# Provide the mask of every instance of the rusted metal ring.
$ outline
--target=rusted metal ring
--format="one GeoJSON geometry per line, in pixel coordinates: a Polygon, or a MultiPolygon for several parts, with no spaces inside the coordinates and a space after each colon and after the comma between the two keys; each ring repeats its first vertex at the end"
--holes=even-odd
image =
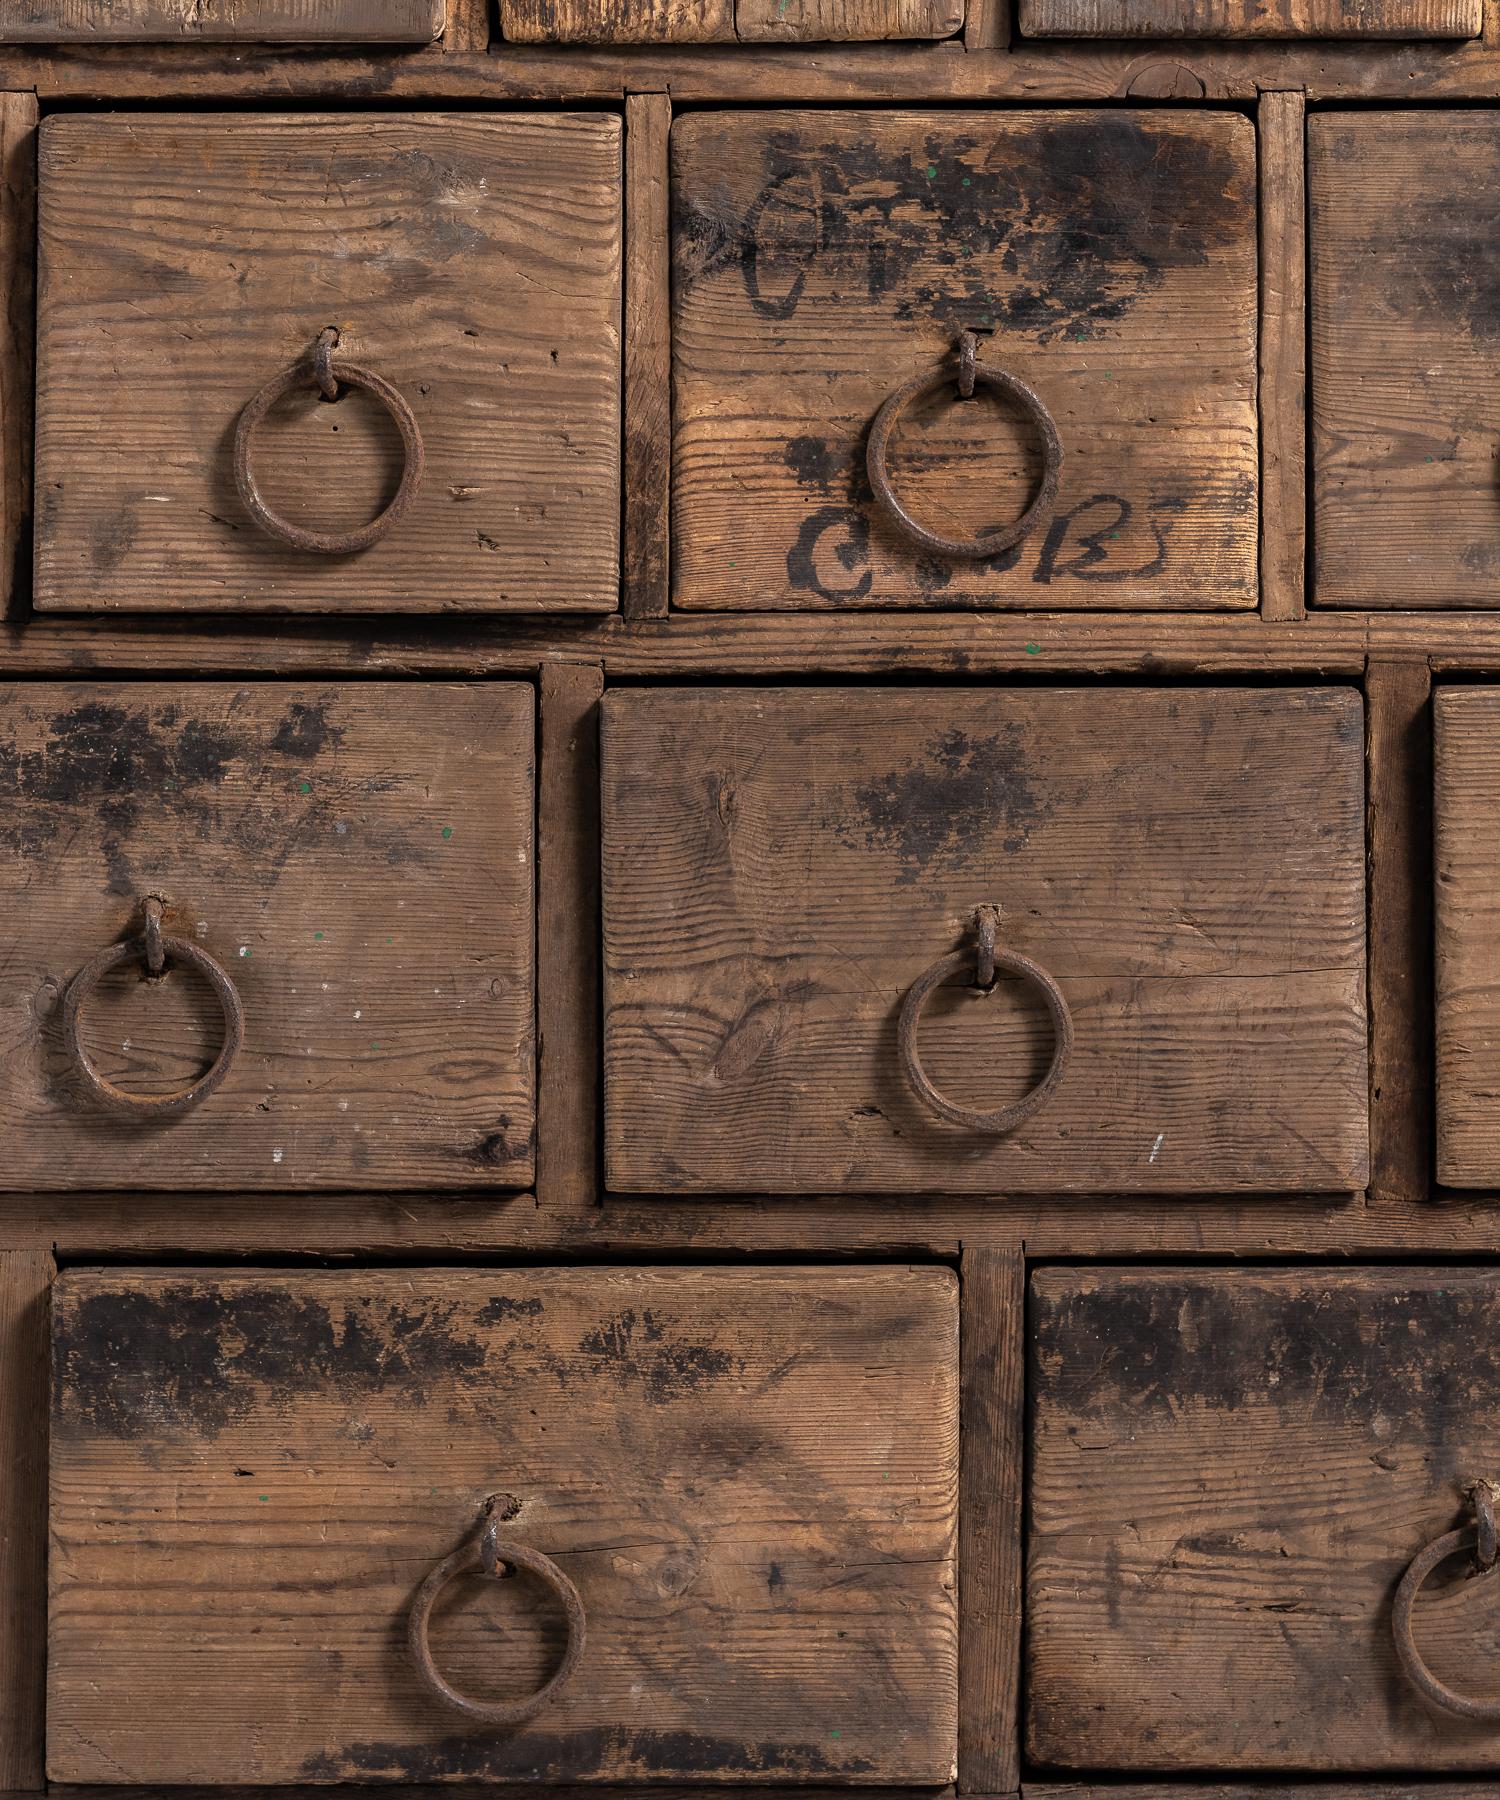
{"type": "Polygon", "coordinates": [[[244,1005],[226,971],[211,955],[191,941],[158,933],[152,934],[149,908],[145,932],[101,951],[71,980],[63,999],[64,1043],[72,1062],[98,1102],[113,1112],[141,1119],[158,1119],[178,1115],[199,1104],[223,1084],[242,1046],[244,1034],[244,1005]],[[166,960],[191,967],[206,979],[219,1002],[224,1022],[224,1037],[212,1066],[186,1090],[162,1096],[128,1093],[101,1074],[81,1040],[82,1006],[102,978],[120,965],[139,960],[152,972],[153,949],[166,960]]]}
{"type": "Polygon", "coordinates": [[[492,1525],[486,1525],[460,1548],[437,1565],[419,1587],[408,1618],[408,1643],[420,1676],[431,1692],[452,1708],[477,1721],[500,1726],[518,1725],[536,1715],[572,1679],[586,1644],[586,1622],[582,1600],[575,1585],[557,1564],[536,1549],[499,1539],[492,1525]],[[496,1575],[502,1566],[527,1570],[551,1590],[563,1608],[567,1637],[561,1662],[545,1684],[529,1696],[513,1701],[484,1702],[471,1698],[452,1686],[436,1668],[429,1642],[430,1619],[438,1597],[450,1582],[466,1574],[496,1575]]]}
{"type": "MultiPolygon", "coordinates": [[[[1067,1001],[1055,979],[1035,961],[1021,954],[995,946],[988,951],[994,970],[1013,974],[1032,983],[1043,994],[1050,1016],[1054,1040],[1052,1060],[1042,1080],[1017,1103],[990,1112],[958,1105],[934,1088],[920,1060],[918,1034],[922,1012],[930,994],[951,977],[975,966],[975,953],[964,949],[938,959],[917,979],[903,1000],[898,1023],[898,1043],[905,1076],[920,1099],[944,1120],[986,1134],[1005,1134],[1036,1113],[1053,1093],[1070,1059],[1075,1033],[1067,1001]]],[[[981,960],[987,954],[981,943],[981,960]]]]}
{"type": "Polygon", "coordinates": [[[869,434],[866,456],[868,478],[875,496],[895,526],[913,542],[942,556],[965,559],[981,559],[997,555],[1021,542],[1052,513],[1057,497],[1063,454],[1061,438],[1047,406],[1028,384],[1001,370],[971,364],[965,354],[959,371],[916,377],[891,394],[879,409],[869,434]],[[1043,472],[1035,494],[1021,517],[1012,526],[988,530],[973,538],[952,538],[930,530],[912,517],[893,489],[887,466],[888,447],[901,417],[910,405],[957,381],[961,389],[971,378],[975,385],[987,388],[1017,403],[1036,429],[1043,447],[1043,472]]]}
{"type": "Polygon", "coordinates": [[[370,547],[387,535],[408,511],[420,486],[425,466],[425,448],[416,416],[400,391],[383,377],[357,364],[333,360],[319,349],[311,364],[304,362],[277,374],[243,409],[236,428],[233,453],[234,475],[240,499],[247,512],[266,533],[297,550],[330,555],[353,555],[370,547]],[[383,512],[364,526],[346,533],[321,532],[295,525],[274,511],[259,493],[251,462],[252,439],[257,426],[282,398],[300,388],[318,389],[326,376],[338,386],[364,389],[381,401],[396,423],[403,444],[403,473],[396,493],[383,512]]]}
{"type": "Polygon", "coordinates": [[[1397,1588],[1392,1609],[1392,1631],[1397,1656],[1405,1676],[1433,1706],[1456,1717],[1482,1722],[1500,1721],[1500,1698],[1485,1701],[1461,1694],[1436,1678],[1416,1646],[1413,1629],[1413,1610],[1418,1593],[1431,1573],[1448,1557],[1479,1549],[1479,1528],[1471,1524],[1445,1534],[1426,1546],[1411,1562],[1397,1588]]]}

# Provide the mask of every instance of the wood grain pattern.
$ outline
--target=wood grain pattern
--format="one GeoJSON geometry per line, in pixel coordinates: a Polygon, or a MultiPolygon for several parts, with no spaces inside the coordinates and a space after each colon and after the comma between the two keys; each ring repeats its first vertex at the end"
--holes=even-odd
{"type": "Polygon", "coordinates": [[[0,93],[0,620],[22,617],[29,608],[33,429],[34,259],[38,106],[34,95],[0,93]]]}
{"type": "Polygon", "coordinates": [[[1500,180],[1500,122],[1489,112],[1330,115],[1309,121],[1311,234],[1315,599],[1330,605],[1416,608],[1496,605],[1500,592],[1500,505],[1495,484],[1494,435],[1484,395],[1500,378],[1500,291],[1489,284],[1490,195],[1500,180]]]}
{"type": "MultiPolygon", "coordinates": [[[[0,882],[10,923],[0,986],[0,1113],[7,1149],[0,1185],[10,1189],[169,1187],[307,1188],[524,1186],[533,1173],[533,702],[522,685],[160,686],[130,683],[8,688],[0,692],[0,882]],[[60,995],[98,950],[140,930],[140,902],[152,892],[167,899],[166,931],[198,941],[228,972],[246,1008],[246,1041],[225,1088],[191,1112],[149,1127],[119,1122],[92,1102],[61,1043],[60,995]]],[[[150,983],[125,969],[103,982],[86,1010],[86,1042],[106,1076],[133,1091],[162,1094],[188,1086],[215,1055],[222,1026],[206,985],[182,970],[150,983]]]]}
{"type": "Polygon", "coordinates": [[[1262,614],[1268,618],[1296,620],[1305,614],[1307,485],[1306,480],[1306,260],[1305,97],[1299,92],[1266,92],[1257,107],[1260,195],[1260,412],[1261,458],[1260,557],[1262,614]]]}
{"type": "Polygon", "coordinates": [[[1440,689],[1433,701],[1435,769],[1433,832],[1436,926],[1437,1171],[1439,1182],[1458,1187],[1500,1186],[1500,981],[1496,955],[1500,932],[1500,688],[1476,687],[1440,689]]]}
{"type": "MultiPolygon", "coordinates": [[[[42,610],[611,610],[618,601],[621,212],[619,120],[601,115],[307,117],[269,115],[66,116],[43,129],[36,602],[42,610]],[[427,474],[411,512],[385,540],[358,556],[313,556],[275,543],[246,516],[231,477],[231,434],[243,406],[278,372],[301,361],[329,324],[341,329],[341,353],[389,378],[412,404],[427,443],[427,474]]],[[[359,394],[328,406],[309,396],[276,409],[256,436],[256,466],[267,501],[298,522],[347,531],[375,516],[393,491],[401,454],[382,408],[359,394]]]]}
{"type": "MultiPolygon", "coordinates": [[[[956,1670],[957,1296],[953,1274],[941,1269],[667,1269],[66,1274],[55,1292],[48,1771],[55,1780],[187,1782],[704,1779],[942,1785],[954,1775],[956,1670]],[[575,1680],[523,1729],[477,1731],[427,1696],[405,1658],[403,1622],[417,1583],[470,1532],[493,1495],[515,1537],[557,1559],[580,1588],[589,1620],[588,1648],[575,1680]]],[[[433,1633],[441,1666],[460,1687],[486,1695],[528,1692],[558,1653],[558,1630],[527,1584],[466,1584],[433,1633]]]]}
{"type": "Polygon", "coordinates": [[[6,1250],[0,1253],[0,1465],[6,1472],[0,1491],[0,1733],[0,1792],[29,1793],[45,1788],[44,1755],[46,1627],[45,1577],[47,1453],[46,1363],[48,1334],[48,1297],[54,1263],[48,1250],[6,1250]]]}
{"type": "Polygon", "coordinates": [[[736,0],[736,34],[742,42],[803,42],[896,39],[940,39],[954,36],[964,25],[964,0],[736,0]]]}
{"type": "Polygon", "coordinates": [[[1475,38],[1481,30],[1483,0],[1020,0],[1021,31],[1031,37],[1064,37],[1395,38],[1475,38]]]}
{"type": "Polygon", "coordinates": [[[1022,1502],[1024,1460],[1025,1264],[1019,1245],[999,1252],[967,1245],[961,1263],[962,1388],[961,1519],[959,1793],[974,1795],[1007,1794],[1019,1786],[1019,1697],[1021,1660],[1022,1502]]]}
{"type": "Polygon", "coordinates": [[[527,43],[630,44],[685,44],[735,41],[734,0],[500,0],[502,34],[508,40],[527,43]]]}
{"type": "Polygon", "coordinates": [[[671,419],[669,148],[672,102],[667,93],[632,94],[626,100],[625,491],[622,602],[624,616],[631,619],[664,617],[669,609],[669,562],[671,419]]]}
{"type": "MultiPolygon", "coordinates": [[[[1057,1768],[1335,1772],[1490,1770],[1500,1764],[1500,1730],[1458,1723],[1428,1708],[1399,1672],[1388,1623],[1391,1595],[1410,1558],[1468,1512],[1461,1488],[1500,1463],[1500,1384],[1495,1366],[1500,1287],[1493,1270],[1266,1270],[1046,1269],[1032,1280],[1032,1434],[1028,1546],[1028,1752],[1057,1768]]],[[[1463,1581],[1456,1566],[1416,1609],[1420,1648],[1440,1677],[1482,1697],[1496,1694],[1500,1581],[1463,1581]]]]}
{"type": "Polygon", "coordinates": [[[285,42],[425,42],[440,35],[443,25],[443,0],[6,0],[0,11],[0,42],[102,42],[154,40],[285,42]]]}
{"type": "MultiPolygon", "coordinates": [[[[674,124],[674,352],[673,583],[675,604],[690,609],[857,607],[1235,608],[1255,605],[1257,459],[1255,413],[1255,150],[1252,125],[1242,117],[1124,110],[1101,113],[766,112],[682,117],[674,124]],[[984,332],[983,359],[1030,382],[1053,414],[1065,445],[1056,516],[1013,552],[980,562],[948,562],[914,550],[877,512],[864,475],[864,437],[883,400],[907,379],[953,367],[956,338],[967,327],[984,332]]],[[[988,400],[966,409],[952,396],[910,411],[891,457],[892,476],[916,516],[960,535],[1018,516],[1038,479],[1040,452],[1017,414],[988,400]]]]}
{"type": "MultiPolygon", "coordinates": [[[[700,1193],[1336,1190],[1360,1187],[1366,1175],[1362,706],[1350,690],[697,689],[608,692],[603,714],[606,1157],[614,1191],[700,1193]],[[1061,1086],[1038,1115],[1005,1137],[980,1137],[928,1115],[903,1080],[894,1037],[901,997],[929,964],[971,938],[973,908],[987,900],[1002,907],[1002,940],[1050,968],[1068,997],[1079,1039],[1061,1086]]],[[[1017,1101],[1042,1075],[1052,1048],[1045,1012],[1008,980],[989,996],[944,989],[925,1016],[921,1053],[938,1088],[970,1106],[1017,1101]]]]}

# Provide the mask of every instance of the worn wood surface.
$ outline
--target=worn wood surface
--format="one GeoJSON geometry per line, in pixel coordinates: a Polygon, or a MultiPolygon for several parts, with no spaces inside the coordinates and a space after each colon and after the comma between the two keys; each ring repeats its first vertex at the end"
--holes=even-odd
{"type": "Polygon", "coordinates": [[[1459,1187],[1500,1187],[1500,966],[1500,822],[1500,687],[1440,689],[1433,703],[1435,768],[1433,832],[1436,926],[1437,1169],[1440,1182],[1459,1187]]]}
{"type": "Polygon", "coordinates": [[[1309,122],[1311,329],[1315,485],[1315,598],[1325,605],[1494,608],[1500,600],[1500,501],[1495,482],[1493,433],[1482,396],[1500,377],[1500,291],[1489,284],[1492,194],[1500,179],[1500,121],[1488,111],[1324,116],[1309,122]]]}
{"type": "MultiPolygon", "coordinates": [[[[606,1164],[611,1189],[671,1193],[1154,1191],[1359,1188],[1366,1178],[1362,710],[1351,690],[698,689],[607,693],[603,716],[606,1164]],[[971,939],[974,907],[990,901],[1003,910],[1001,942],[1036,959],[1062,983],[1078,1034],[1071,1065],[1044,1109],[1007,1136],[983,1137],[930,1116],[904,1082],[894,1037],[901,998],[925,968],[971,939]]],[[[943,990],[925,1014],[921,1052],[936,1086],[965,1105],[993,1107],[1019,1100],[1045,1072],[1053,1038],[1040,1001],[1009,979],[992,996],[943,990]]]]}
{"type": "Polygon", "coordinates": [[[627,619],[665,617],[669,606],[669,545],[671,437],[669,151],[672,102],[667,93],[642,93],[627,97],[625,151],[626,262],[625,285],[624,501],[622,609],[627,619]]]}
{"type": "Polygon", "coordinates": [[[1474,38],[1481,30],[1483,0],[1020,0],[1021,28],[1029,37],[1129,37],[1337,38],[1474,38]]]}
{"type": "Polygon", "coordinates": [[[613,44],[690,44],[735,41],[735,0],[499,0],[503,38],[520,43],[613,44]]]}
{"type": "MultiPolygon", "coordinates": [[[[45,610],[609,610],[617,604],[620,489],[620,123],[603,115],[309,117],[259,115],[72,116],[49,121],[42,134],[36,605],[45,610]],[[427,443],[427,473],[410,514],[379,544],[357,556],[317,556],[277,544],[246,515],[233,485],[230,442],[240,411],[271,377],[304,359],[329,324],[341,329],[340,354],[390,379],[411,403],[427,443]]],[[[310,392],[275,409],[254,439],[261,492],[298,523],[347,531],[376,516],[396,487],[401,451],[383,410],[366,395],[323,404],[310,392]]]]}
{"type": "Polygon", "coordinates": [[[1020,1246],[998,1251],[967,1245],[961,1263],[962,1380],[959,1792],[968,1795],[994,1795],[1013,1792],[1019,1784],[1019,1685],[1022,1650],[1021,1585],[1021,1518],[1024,1462],[1025,1266],[1020,1246]]]}
{"type": "Polygon", "coordinates": [[[1257,106],[1261,254],[1259,372],[1261,475],[1260,534],[1261,610],[1268,619],[1298,620],[1304,616],[1306,577],[1306,267],[1305,98],[1300,92],[1267,92],[1257,106]]]}
{"type": "Polygon", "coordinates": [[[45,1564],[47,1462],[47,1383],[48,1296],[54,1265],[48,1250],[6,1250],[0,1253],[0,1465],[6,1472],[0,1491],[0,1792],[31,1792],[44,1788],[45,1564]]]}
{"type": "Polygon", "coordinates": [[[0,620],[17,617],[30,607],[31,470],[33,439],[33,389],[35,186],[37,103],[33,95],[0,93],[0,620]]]}
{"type": "Polygon", "coordinates": [[[964,23],[964,0],[736,0],[736,34],[742,42],[780,43],[890,39],[942,39],[961,31],[964,23]]]}
{"type": "MultiPolygon", "coordinates": [[[[55,1296],[48,1770],[56,1780],[169,1782],[700,1778],[945,1784],[954,1774],[956,1681],[957,1283],[946,1269],[92,1273],[64,1275],[55,1296]],[[425,1694],[406,1658],[402,1626],[416,1584],[472,1530],[492,1495],[516,1538],[557,1559],[579,1587],[590,1623],[588,1649],[573,1683],[524,1729],[476,1732],[425,1694]]],[[[503,1590],[469,1582],[433,1633],[448,1678],[480,1695],[528,1692],[558,1653],[558,1631],[526,1583],[503,1590]]]]}
{"type": "MultiPolygon", "coordinates": [[[[680,118],[674,125],[674,342],[673,587],[676,605],[693,609],[918,606],[1233,608],[1256,604],[1255,149],[1252,124],[1241,117],[1116,111],[1108,113],[764,113],[680,118]],[[878,513],[864,474],[864,437],[883,400],[906,380],[954,366],[959,331],[983,331],[982,360],[1030,382],[1055,417],[1065,450],[1056,516],[1011,553],[975,563],[918,552],[878,513]]],[[[893,480],[917,518],[960,536],[1019,516],[1040,474],[1040,447],[1016,411],[986,399],[964,408],[954,391],[910,410],[889,462],[893,480]]]]}
{"type": "Polygon", "coordinates": [[[6,0],[0,8],[0,43],[29,42],[61,43],[142,40],[206,40],[262,42],[424,42],[438,36],[443,26],[443,0],[6,0]]]}
{"type": "MultiPolygon", "coordinates": [[[[1028,1751],[1038,1764],[1089,1769],[1337,1772],[1490,1769],[1500,1763],[1500,1729],[1460,1723],[1429,1708],[1400,1674],[1388,1612],[1395,1584],[1418,1549],[1464,1520],[1463,1484],[1495,1471],[1500,1444],[1494,1359],[1500,1287],[1492,1270],[1042,1270],[1032,1281],[1032,1437],[1028,1541],[1028,1751]]],[[[1457,1565],[1416,1609],[1419,1647],[1440,1678],[1480,1697],[1496,1695],[1500,1581],[1462,1581],[1457,1565]]]]}
{"type": "MultiPolygon", "coordinates": [[[[12,1189],[524,1186],[533,1173],[533,704],[530,689],[510,683],[466,687],[352,683],[326,687],[117,684],[15,687],[0,691],[0,887],[10,925],[0,989],[4,1187],[12,1189]],[[61,998],[68,981],[101,949],[137,932],[146,895],[165,897],[167,933],[196,940],[229,973],[246,1009],[246,1042],[225,1086],[191,1112],[152,1126],[119,1121],[91,1100],[61,1041],[61,998]]],[[[85,1011],[85,1041],[106,1076],[136,1093],[166,1093],[188,1086],[217,1052],[222,1026],[206,983],[181,969],[151,983],[124,969],[101,984],[85,1011]]]]}

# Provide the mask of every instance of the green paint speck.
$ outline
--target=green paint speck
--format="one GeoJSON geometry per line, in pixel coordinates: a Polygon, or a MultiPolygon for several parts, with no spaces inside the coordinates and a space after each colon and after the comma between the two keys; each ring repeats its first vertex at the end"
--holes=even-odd
{"type": "Polygon", "coordinates": [[[1118,531],[1108,533],[1109,539],[1118,539],[1119,535],[1118,531]]]}
{"type": "Polygon", "coordinates": [[[1037,655],[1040,651],[1040,645],[1034,642],[1027,642],[1024,647],[1026,655],[1037,655]]]}
{"type": "Polygon", "coordinates": [[[389,936],[388,936],[386,940],[386,945],[392,945],[394,942],[394,938],[389,936]]]}
{"type": "Polygon", "coordinates": [[[311,783],[304,781],[299,784],[298,789],[299,793],[305,795],[311,793],[311,783]]]}
{"type": "Polygon", "coordinates": [[[269,1495],[265,1494],[260,1494],[258,1498],[260,1502],[265,1503],[269,1501],[269,1495]]]}
{"type": "Polygon", "coordinates": [[[241,958],[249,958],[252,954],[251,949],[247,946],[241,946],[238,953],[241,958]]]}
{"type": "Polygon", "coordinates": [[[325,934],[321,931],[316,931],[313,935],[315,941],[323,941],[325,934]]]}
{"type": "Polygon", "coordinates": [[[729,559],[727,566],[732,568],[737,566],[737,563],[735,559],[729,559]]]}
{"type": "Polygon", "coordinates": [[[379,1042],[372,1041],[371,1045],[371,1049],[377,1051],[381,1050],[382,1046],[379,1042]]]}
{"type": "Polygon", "coordinates": [[[926,169],[926,174],[928,179],[935,179],[937,174],[937,169],[935,165],[929,164],[926,169]]]}
{"type": "Polygon", "coordinates": [[[962,185],[965,189],[971,185],[971,178],[966,176],[962,178],[962,185]]]}
{"type": "Polygon", "coordinates": [[[830,1736],[835,1739],[841,1738],[841,1730],[837,1729],[832,1729],[830,1732],[830,1736]]]}
{"type": "Polygon", "coordinates": [[[1424,461],[1428,463],[1432,463],[1435,459],[1429,455],[1424,458],[1424,461]]]}
{"type": "Polygon", "coordinates": [[[453,835],[453,829],[450,825],[442,828],[441,836],[445,841],[450,840],[453,835]]]}
{"type": "Polygon", "coordinates": [[[1113,378],[1113,371],[1104,371],[1104,379],[1110,382],[1113,378]]]}

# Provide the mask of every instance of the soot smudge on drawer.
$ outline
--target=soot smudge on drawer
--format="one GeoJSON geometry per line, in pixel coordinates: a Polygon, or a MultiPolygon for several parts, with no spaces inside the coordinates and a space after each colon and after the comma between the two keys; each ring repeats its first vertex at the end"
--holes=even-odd
{"type": "Polygon", "coordinates": [[[148,1290],[127,1289],[84,1295],[60,1314],[54,1342],[55,1427],[67,1431],[148,1440],[167,1429],[210,1440],[262,1407],[282,1408],[299,1395],[393,1393],[410,1406],[424,1406],[432,1393],[489,1383],[486,1342],[455,1327],[461,1308],[456,1302],[407,1304],[356,1299],[343,1306],[271,1286],[226,1291],[185,1283],[148,1290]]]}
{"type": "Polygon", "coordinates": [[[719,1347],[672,1336],[654,1312],[626,1310],[584,1336],[579,1347],[582,1354],[626,1384],[639,1385],[648,1401],[661,1406],[696,1391],[706,1383],[743,1370],[744,1364],[719,1347]]]}

